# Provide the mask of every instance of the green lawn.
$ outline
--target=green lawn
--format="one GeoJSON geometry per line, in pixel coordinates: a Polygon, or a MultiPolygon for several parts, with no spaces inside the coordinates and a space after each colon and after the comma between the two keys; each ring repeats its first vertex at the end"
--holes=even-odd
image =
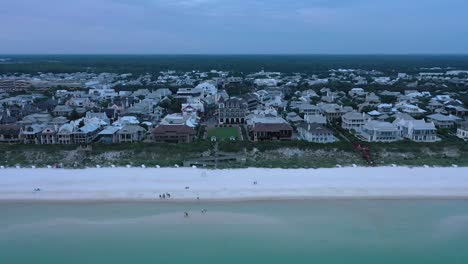
{"type": "Polygon", "coordinates": [[[208,140],[210,140],[213,136],[217,138],[219,140],[224,140],[222,139],[229,140],[231,136],[233,136],[237,139],[239,139],[238,130],[237,128],[231,127],[222,127],[218,128],[214,128],[209,130],[208,133],[208,140]]]}

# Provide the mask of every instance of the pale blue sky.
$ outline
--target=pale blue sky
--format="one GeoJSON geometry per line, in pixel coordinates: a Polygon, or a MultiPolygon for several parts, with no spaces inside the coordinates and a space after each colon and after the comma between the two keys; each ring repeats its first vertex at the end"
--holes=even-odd
{"type": "Polygon", "coordinates": [[[15,53],[101,53],[148,54],[247,54],[251,53],[274,54],[308,53],[313,54],[351,54],[468,53],[468,1],[464,0],[271,0],[1,0],[0,17],[0,54],[15,53]]]}

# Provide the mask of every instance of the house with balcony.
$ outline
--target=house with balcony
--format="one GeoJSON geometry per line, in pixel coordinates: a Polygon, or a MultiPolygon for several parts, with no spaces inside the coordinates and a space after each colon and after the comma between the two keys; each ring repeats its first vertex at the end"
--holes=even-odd
{"type": "Polygon", "coordinates": [[[292,139],[293,129],[289,124],[281,122],[283,123],[256,123],[252,125],[254,126],[249,126],[249,135],[252,141],[287,141],[292,139]]]}
{"type": "Polygon", "coordinates": [[[73,140],[75,144],[79,144],[86,145],[91,143],[96,139],[97,135],[100,131],[100,126],[96,124],[92,123],[90,123],[76,129],[73,133],[73,140]]]}
{"type": "Polygon", "coordinates": [[[410,120],[398,119],[393,122],[398,128],[401,132],[401,136],[409,139],[416,142],[435,142],[441,140],[437,135],[437,130],[433,122],[427,122],[424,120],[410,120]]]}
{"type": "Polygon", "coordinates": [[[27,144],[39,144],[40,142],[40,134],[44,127],[44,125],[34,124],[30,125],[27,125],[22,127],[22,129],[20,133],[20,136],[22,143],[27,144]]]}
{"type": "Polygon", "coordinates": [[[73,112],[73,108],[71,106],[67,105],[58,105],[54,108],[53,113],[56,116],[68,116],[73,112]]]}
{"type": "Polygon", "coordinates": [[[319,143],[332,143],[337,141],[337,138],[334,136],[332,131],[324,126],[325,125],[314,123],[309,123],[303,122],[297,127],[297,131],[300,139],[310,142],[319,143]]]}
{"type": "Polygon", "coordinates": [[[457,129],[457,137],[466,141],[468,140],[468,120],[465,120],[465,121],[461,123],[459,127],[457,129]]]}
{"type": "Polygon", "coordinates": [[[131,143],[138,142],[142,141],[145,137],[146,133],[146,129],[139,125],[126,125],[120,129],[117,133],[119,143],[131,143]]]}
{"type": "Polygon", "coordinates": [[[394,142],[402,139],[400,131],[397,126],[393,124],[388,122],[384,122],[372,120],[365,123],[362,127],[359,133],[359,137],[363,140],[369,142],[394,142]]]}
{"type": "Polygon", "coordinates": [[[346,130],[350,130],[359,131],[360,129],[370,118],[367,114],[354,111],[352,112],[348,112],[346,113],[341,117],[342,121],[341,127],[346,130]]]}
{"type": "Polygon", "coordinates": [[[118,143],[119,141],[119,137],[117,133],[121,128],[122,127],[110,126],[106,127],[106,128],[99,132],[97,137],[98,142],[107,143],[107,144],[118,143]]]}
{"type": "Polygon", "coordinates": [[[245,118],[248,112],[248,105],[243,99],[237,98],[231,98],[225,101],[223,100],[219,102],[218,119],[218,124],[245,124],[245,118]]]}
{"type": "Polygon", "coordinates": [[[40,136],[40,144],[57,144],[57,134],[58,126],[52,125],[48,125],[50,126],[47,126],[41,131],[40,136]]]}
{"type": "Polygon", "coordinates": [[[59,129],[57,133],[57,140],[58,144],[73,144],[73,133],[75,129],[74,125],[70,123],[68,123],[63,125],[59,128],[59,129]]]}
{"type": "Polygon", "coordinates": [[[159,125],[152,130],[152,137],[154,142],[159,143],[190,143],[194,141],[196,133],[193,128],[183,124],[181,125],[159,125]]]}
{"type": "Polygon", "coordinates": [[[428,121],[433,122],[437,128],[451,128],[456,126],[456,124],[462,120],[461,118],[451,115],[445,115],[437,113],[438,114],[433,114],[426,117],[428,121]]]}
{"type": "Polygon", "coordinates": [[[344,107],[340,105],[336,104],[321,104],[319,106],[321,114],[322,114],[326,117],[328,122],[332,122],[334,121],[341,120],[341,118],[345,113],[353,111],[354,110],[350,107],[344,107]]]}
{"type": "Polygon", "coordinates": [[[0,125],[0,143],[19,143],[21,139],[20,138],[21,126],[14,124],[3,124],[5,125],[0,125]]]}

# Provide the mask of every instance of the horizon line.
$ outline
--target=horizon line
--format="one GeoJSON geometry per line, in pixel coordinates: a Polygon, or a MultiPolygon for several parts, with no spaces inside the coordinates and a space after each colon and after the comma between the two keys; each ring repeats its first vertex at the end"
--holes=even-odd
{"type": "Polygon", "coordinates": [[[468,53],[13,53],[1,54],[0,52],[0,56],[468,56],[468,53]]]}

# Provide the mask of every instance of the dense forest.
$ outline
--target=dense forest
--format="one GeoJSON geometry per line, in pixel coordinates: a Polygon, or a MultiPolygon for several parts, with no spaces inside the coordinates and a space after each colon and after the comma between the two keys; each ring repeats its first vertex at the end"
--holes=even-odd
{"type": "Polygon", "coordinates": [[[298,72],[319,74],[324,73],[331,69],[347,68],[382,71],[387,74],[394,74],[398,72],[413,73],[430,70],[421,70],[421,68],[431,68],[435,67],[461,69],[468,70],[468,55],[0,55],[1,59],[8,59],[0,62],[0,74],[13,73],[27,73],[34,74],[38,72],[68,73],[75,72],[93,72],[138,73],[155,73],[168,70],[188,71],[197,70],[201,71],[222,70],[238,73],[247,73],[256,72],[262,69],[266,71],[278,71],[286,73],[298,72]]]}

